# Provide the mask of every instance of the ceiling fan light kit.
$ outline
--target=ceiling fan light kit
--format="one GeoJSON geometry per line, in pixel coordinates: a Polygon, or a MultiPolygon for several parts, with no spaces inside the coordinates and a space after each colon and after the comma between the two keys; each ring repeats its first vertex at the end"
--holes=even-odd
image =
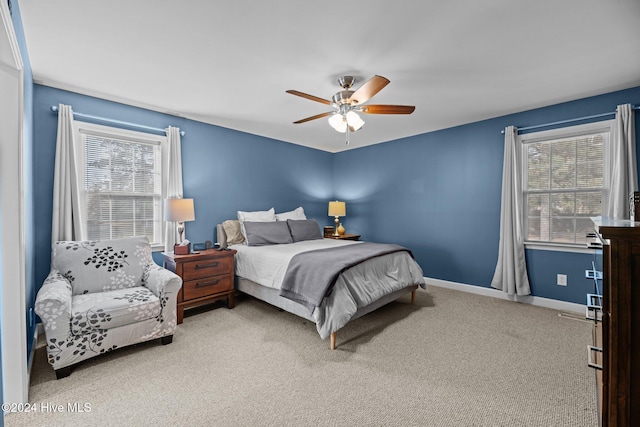
{"type": "Polygon", "coordinates": [[[296,121],[294,124],[299,124],[320,118],[329,116],[328,122],[337,132],[346,133],[346,144],[349,144],[349,134],[362,128],[365,122],[357,113],[374,114],[410,114],[415,110],[415,106],[397,105],[363,105],[391,81],[381,76],[375,75],[354,92],[351,88],[355,80],[354,76],[341,76],[338,81],[343,90],[333,94],[331,101],[318,97],[294,90],[289,90],[285,92],[334,107],[334,111],[322,113],[296,121]]]}
{"type": "Polygon", "coordinates": [[[362,128],[365,122],[361,119],[356,112],[352,110],[344,114],[338,113],[334,113],[328,120],[330,125],[337,131],[342,133],[346,133],[348,128],[350,132],[354,132],[362,128]]]}

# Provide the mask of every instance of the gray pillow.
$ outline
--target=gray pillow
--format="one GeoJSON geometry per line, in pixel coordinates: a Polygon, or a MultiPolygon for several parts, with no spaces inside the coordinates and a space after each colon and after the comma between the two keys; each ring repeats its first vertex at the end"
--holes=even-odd
{"type": "Polygon", "coordinates": [[[307,240],[323,239],[320,227],[317,221],[312,219],[300,220],[296,220],[288,219],[287,222],[293,241],[296,242],[307,240]]]}
{"type": "Polygon", "coordinates": [[[292,238],[287,223],[283,222],[269,221],[271,222],[252,222],[244,221],[243,223],[245,228],[247,244],[250,246],[260,246],[277,244],[292,243],[292,238]]]}

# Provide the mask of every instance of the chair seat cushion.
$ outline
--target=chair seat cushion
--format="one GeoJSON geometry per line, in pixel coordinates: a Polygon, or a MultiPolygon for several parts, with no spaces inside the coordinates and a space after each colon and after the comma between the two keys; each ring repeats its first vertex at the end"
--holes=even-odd
{"type": "Polygon", "coordinates": [[[71,329],[73,334],[78,335],[93,331],[109,329],[142,321],[159,316],[161,312],[161,304],[158,297],[145,287],[134,287],[130,288],[72,296],[72,310],[71,329]]]}

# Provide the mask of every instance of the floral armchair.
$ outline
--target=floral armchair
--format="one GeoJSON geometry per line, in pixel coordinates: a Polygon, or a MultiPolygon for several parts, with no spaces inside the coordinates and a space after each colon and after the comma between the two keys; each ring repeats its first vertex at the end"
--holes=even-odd
{"type": "Polygon", "coordinates": [[[69,376],[73,364],[114,349],[161,337],[162,344],[170,344],[177,324],[176,309],[177,294],[182,285],[182,279],[175,274],[155,264],[152,258],[150,245],[146,236],[133,238],[102,241],[65,241],[53,244],[51,270],[36,298],[35,310],[44,324],[48,360],[55,370],[58,379],[69,376]]]}

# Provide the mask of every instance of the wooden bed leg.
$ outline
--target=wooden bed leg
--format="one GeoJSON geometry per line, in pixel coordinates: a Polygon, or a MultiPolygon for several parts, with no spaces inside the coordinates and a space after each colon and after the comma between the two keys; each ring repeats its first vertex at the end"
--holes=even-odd
{"type": "Polygon", "coordinates": [[[411,293],[411,304],[415,304],[416,296],[416,291],[418,290],[414,289],[411,293]]]}
{"type": "Polygon", "coordinates": [[[335,350],[336,346],[337,331],[330,334],[330,348],[331,350],[335,350]]]}

